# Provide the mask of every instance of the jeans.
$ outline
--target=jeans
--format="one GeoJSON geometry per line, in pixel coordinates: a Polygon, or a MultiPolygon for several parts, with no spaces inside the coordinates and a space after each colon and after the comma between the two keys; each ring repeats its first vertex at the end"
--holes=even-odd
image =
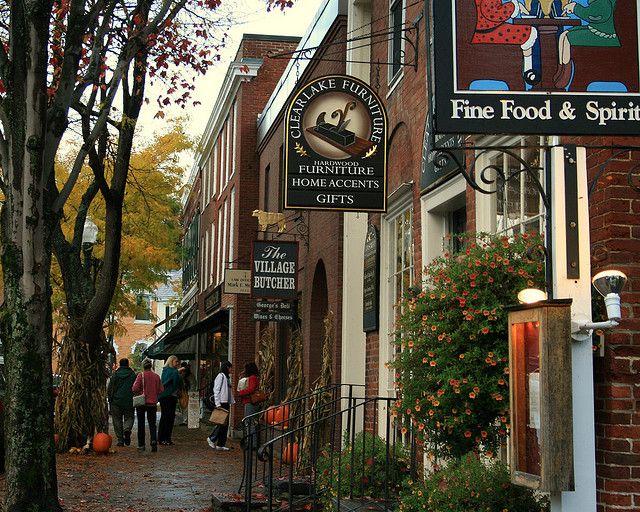
{"type": "MultiPolygon", "coordinates": [[[[226,443],[228,431],[228,421],[226,425],[216,425],[209,436],[209,439],[213,442],[218,446],[225,447],[226,443]]],[[[227,410],[231,410],[230,409],[229,403],[221,403],[220,407],[227,410]]]]}
{"type": "Polygon", "coordinates": [[[156,431],[156,405],[146,405],[143,407],[138,407],[136,410],[138,421],[138,447],[145,447],[145,414],[148,422],[150,433],[150,439],[151,445],[157,444],[156,431]]]}
{"type": "Polygon", "coordinates": [[[131,432],[134,422],[134,410],[132,407],[128,408],[121,407],[115,404],[111,404],[111,411],[114,430],[118,443],[124,443],[124,432],[131,432]]]}
{"type": "Polygon", "coordinates": [[[161,443],[167,443],[172,441],[171,439],[175,418],[177,400],[176,396],[169,395],[160,399],[161,416],[158,428],[158,441],[161,443]]]}

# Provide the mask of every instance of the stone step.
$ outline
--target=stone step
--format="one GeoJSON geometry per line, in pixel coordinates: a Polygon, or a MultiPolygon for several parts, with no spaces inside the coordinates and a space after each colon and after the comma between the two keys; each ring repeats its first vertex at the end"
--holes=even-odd
{"type": "MultiPolygon", "coordinates": [[[[214,512],[228,511],[235,512],[242,512],[248,508],[243,495],[231,493],[212,493],[212,506],[214,512]]],[[[250,508],[252,510],[261,510],[266,509],[268,505],[268,501],[266,497],[262,495],[253,495],[251,499],[250,508]]]]}

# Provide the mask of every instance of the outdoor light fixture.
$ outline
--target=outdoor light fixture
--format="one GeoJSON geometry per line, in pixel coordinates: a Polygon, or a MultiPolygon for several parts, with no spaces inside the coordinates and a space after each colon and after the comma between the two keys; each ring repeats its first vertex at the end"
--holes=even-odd
{"type": "Polygon", "coordinates": [[[527,288],[520,291],[517,296],[519,303],[524,304],[531,304],[547,300],[547,295],[544,291],[534,288],[527,288]]]}
{"type": "Polygon", "coordinates": [[[592,283],[594,287],[604,298],[608,320],[601,322],[589,322],[581,324],[572,322],[572,337],[577,340],[582,341],[590,338],[592,330],[601,329],[610,329],[616,327],[621,320],[620,293],[628,279],[623,272],[616,270],[607,270],[598,273],[592,279],[592,283]]]}
{"type": "Polygon", "coordinates": [[[99,229],[89,216],[87,216],[84,225],[83,229],[82,242],[83,245],[94,245],[96,242],[99,229]]]}

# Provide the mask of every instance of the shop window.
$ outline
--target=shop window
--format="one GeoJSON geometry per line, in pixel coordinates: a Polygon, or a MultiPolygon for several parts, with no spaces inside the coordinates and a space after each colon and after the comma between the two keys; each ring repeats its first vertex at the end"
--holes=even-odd
{"type": "MultiPolygon", "coordinates": [[[[539,137],[530,136],[508,141],[506,145],[512,148],[511,153],[495,151],[487,152],[484,157],[479,160],[480,168],[502,169],[505,179],[502,187],[499,181],[495,185],[496,193],[491,196],[493,204],[488,205],[483,201],[479,201],[478,207],[491,212],[487,218],[487,222],[483,230],[506,235],[529,233],[540,233],[544,232],[545,211],[541,196],[536,184],[537,180],[544,188],[544,167],[546,163],[545,149],[541,148],[542,141],[539,137]],[[526,163],[533,172],[521,172],[525,166],[519,159],[526,163]]],[[[494,179],[498,175],[494,172],[494,179]]]]}

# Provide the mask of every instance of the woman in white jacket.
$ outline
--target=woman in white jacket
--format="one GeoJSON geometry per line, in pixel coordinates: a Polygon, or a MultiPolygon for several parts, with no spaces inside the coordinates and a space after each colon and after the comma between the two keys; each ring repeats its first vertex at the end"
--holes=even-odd
{"type": "MultiPolygon", "coordinates": [[[[229,375],[229,371],[232,366],[228,361],[221,364],[219,372],[214,380],[213,389],[214,400],[216,408],[223,408],[230,411],[230,406],[236,403],[234,399],[229,375]]],[[[225,425],[216,425],[207,439],[209,446],[214,449],[224,451],[230,450],[226,445],[228,429],[228,423],[225,425]]]]}

